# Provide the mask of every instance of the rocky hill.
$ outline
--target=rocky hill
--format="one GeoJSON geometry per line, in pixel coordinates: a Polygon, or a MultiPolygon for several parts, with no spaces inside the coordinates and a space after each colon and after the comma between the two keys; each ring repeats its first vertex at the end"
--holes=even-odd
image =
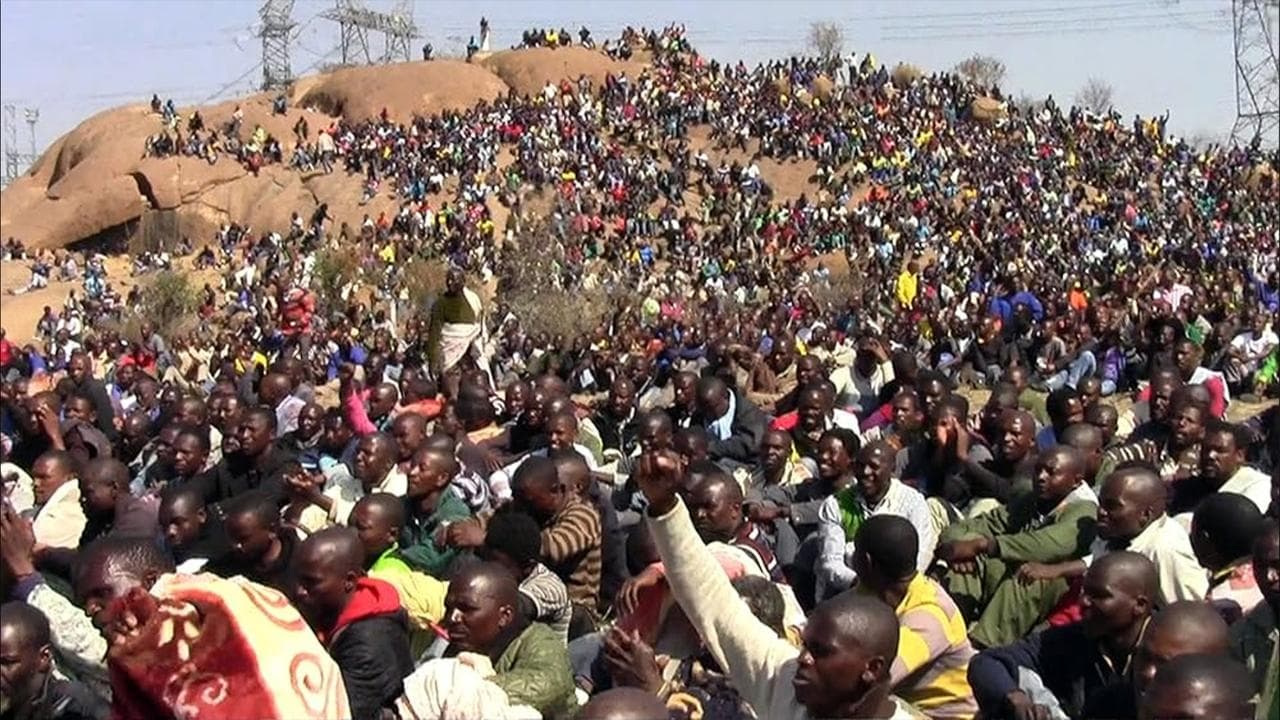
{"type": "MultiPolygon", "coordinates": [[[[26,174],[0,193],[0,238],[17,237],[33,248],[59,248],[120,233],[150,209],[177,211],[182,233],[197,243],[208,238],[219,225],[232,219],[259,229],[286,229],[293,211],[307,212],[325,202],[336,221],[358,224],[367,212],[373,216],[396,205],[385,193],[365,206],[359,206],[361,179],[342,172],[301,174],[281,165],[265,165],[256,176],[225,154],[213,165],[194,157],[143,158],[147,138],[161,131],[161,119],[144,103],[108,110],[91,117],[53,143],[26,174]]],[[[607,74],[626,72],[633,77],[646,67],[641,61],[618,62],[598,51],[572,47],[556,49],[538,48],[504,51],[477,58],[472,63],[450,60],[349,68],[301,78],[291,87],[287,114],[272,115],[270,94],[260,93],[207,106],[178,108],[183,119],[198,109],[208,127],[225,126],[237,106],[243,110],[243,135],[257,124],[282,141],[286,162],[292,150],[292,127],[303,116],[313,132],[340,117],[358,121],[386,112],[397,121],[414,115],[461,109],[514,91],[519,94],[535,93],[547,83],[588,74],[599,85],[607,74]]]]}

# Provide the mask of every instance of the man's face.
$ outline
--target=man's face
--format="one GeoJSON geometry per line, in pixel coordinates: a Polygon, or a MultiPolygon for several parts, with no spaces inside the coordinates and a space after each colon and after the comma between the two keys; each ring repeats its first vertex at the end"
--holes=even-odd
{"type": "Polygon", "coordinates": [[[608,401],[609,412],[615,417],[620,418],[625,418],[631,411],[634,404],[634,389],[630,383],[614,383],[610,390],[608,401]]]}
{"type": "Polygon", "coordinates": [[[395,542],[395,532],[381,511],[374,506],[367,503],[361,503],[356,506],[349,517],[349,526],[356,530],[365,551],[366,565],[370,564],[395,542]]]}
{"type": "Polygon", "coordinates": [[[887,492],[895,465],[895,460],[893,456],[878,446],[869,446],[860,450],[854,466],[854,474],[858,484],[859,493],[869,503],[877,501],[887,492]]]}
{"type": "Polygon", "coordinates": [[[639,433],[638,441],[643,452],[651,452],[655,450],[670,448],[672,437],[670,429],[662,423],[650,421],[643,424],[639,433]]]}
{"type": "Polygon", "coordinates": [[[790,438],[780,433],[772,432],[767,432],[761,441],[760,462],[766,471],[777,472],[787,462],[791,449],[791,443],[790,438]]]}
{"type": "Polygon", "coordinates": [[[846,474],[851,466],[851,460],[848,450],[840,440],[832,435],[821,439],[818,448],[818,465],[819,477],[825,480],[835,480],[846,474]]]}
{"type": "Polygon", "coordinates": [[[1078,484],[1079,476],[1073,470],[1065,457],[1057,453],[1048,453],[1037,460],[1033,483],[1036,494],[1041,501],[1049,502],[1059,500],[1067,495],[1078,484]]]}
{"type": "Polygon", "coordinates": [[[80,483],[81,496],[80,503],[86,517],[97,518],[109,515],[114,509],[118,496],[118,492],[111,482],[100,480],[91,481],[81,478],[80,483]]]}
{"type": "Polygon", "coordinates": [[[415,455],[410,464],[407,473],[407,496],[411,498],[421,498],[437,491],[446,486],[452,480],[443,471],[433,466],[424,453],[420,452],[415,455]]]}
{"type": "Polygon", "coordinates": [[[939,401],[947,395],[947,389],[942,383],[936,380],[931,380],[924,383],[920,388],[920,396],[923,401],[925,413],[931,413],[939,401]]]}
{"type": "Polygon", "coordinates": [[[1215,485],[1219,485],[1232,477],[1244,462],[1244,453],[1236,444],[1234,434],[1228,431],[1214,431],[1206,434],[1201,447],[1200,473],[1206,479],[1212,481],[1215,485]]]}
{"type": "Polygon", "coordinates": [[[240,447],[240,453],[245,456],[255,458],[263,454],[268,448],[272,441],[272,433],[269,423],[263,418],[256,414],[250,414],[241,421],[236,432],[240,447]]]}
{"type": "Polygon", "coordinates": [[[339,455],[345,450],[352,437],[352,431],[345,421],[337,419],[325,422],[321,444],[324,451],[333,455],[339,455]]]}
{"type": "Polygon", "coordinates": [[[1174,381],[1162,377],[1151,383],[1152,390],[1150,404],[1150,416],[1153,421],[1160,423],[1166,423],[1170,420],[1169,415],[1171,400],[1177,386],[1174,381]]]}
{"type": "Polygon", "coordinates": [[[173,466],[178,475],[185,478],[189,478],[202,471],[207,460],[208,455],[197,438],[187,432],[179,435],[173,442],[173,466]]]}
{"type": "Polygon", "coordinates": [[[174,445],[180,432],[177,426],[171,424],[162,429],[156,439],[155,448],[156,461],[164,468],[175,468],[176,454],[174,445]]]}
{"type": "Polygon", "coordinates": [[[482,653],[491,646],[503,629],[510,625],[514,616],[514,607],[500,603],[488,587],[488,582],[482,577],[471,576],[449,584],[445,602],[444,624],[451,644],[460,650],[482,653]]]}
{"type": "Polygon", "coordinates": [[[1023,416],[1018,413],[1006,412],[1001,420],[1002,440],[999,450],[1006,460],[1016,462],[1027,456],[1034,442],[1033,429],[1023,416]]]}
{"type": "Polygon", "coordinates": [[[803,630],[803,646],[797,661],[797,668],[793,682],[793,688],[797,701],[816,717],[833,717],[838,709],[863,696],[868,684],[870,654],[855,639],[840,631],[836,622],[822,609],[813,614],[803,630]]]}
{"type": "Polygon", "coordinates": [[[396,394],[389,387],[380,385],[372,394],[369,406],[369,418],[377,420],[385,417],[394,409],[396,402],[396,394]]]}
{"type": "Polygon", "coordinates": [[[30,640],[27,632],[15,622],[0,622],[0,713],[7,717],[11,711],[25,709],[37,696],[44,679],[51,667],[51,658],[48,646],[40,647],[30,640]]]}
{"type": "Polygon", "coordinates": [[[276,538],[273,530],[263,524],[251,513],[242,513],[226,517],[225,527],[230,553],[233,559],[244,565],[251,565],[257,562],[267,554],[276,538]]]}
{"type": "Polygon", "coordinates": [[[807,355],[800,358],[796,363],[796,378],[798,387],[806,387],[822,378],[822,364],[817,358],[811,355],[807,355]]]}
{"type": "Polygon", "coordinates": [[[320,405],[310,404],[305,406],[300,412],[298,417],[297,426],[298,434],[301,438],[308,439],[315,437],[317,433],[321,431],[323,427],[324,415],[324,410],[320,405]]]}
{"type": "Polygon", "coordinates": [[[1258,541],[1253,553],[1252,566],[1259,590],[1274,612],[1280,613],[1280,536],[1272,529],[1265,531],[1258,541]]]}
{"type": "Polygon", "coordinates": [[[517,416],[524,411],[527,400],[528,392],[527,386],[522,383],[514,383],[505,389],[505,405],[508,413],[513,417],[517,416]]]}
{"type": "Polygon", "coordinates": [[[180,497],[178,501],[161,503],[158,513],[158,521],[161,529],[165,536],[167,544],[172,550],[180,550],[194,543],[199,537],[207,516],[204,508],[188,502],[180,497]]]}
{"type": "Polygon", "coordinates": [[[827,414],[825,404],[820,393],[809,391],[803,391],[798,399],[797,411],[799,425],[808,432],[822,431],[827,414]]]}
{"type": "Polygon", "coordinates": [[[124,390],[131,389],[136,378],[136,368],[131,364],[125,364],[117,367],[115,371],[115,381],[117,386],[124,390]]]}
{"type": "Polygon", "coordinates": [[[91,401],[86,398],[76,397],[72,397],[65,406],[65,415],[70,419],[92,424],[94,421],[95,409],[91,401]]]}
{"type": "Polygon", "coordinates": [[[687,497],[696,530],[705,542],[726,542],[734,537],[738,528],[742,522],[741,502],[732,502],[730,494],[721,482],[704,482],[696,485],[687,497]]]}
{"type": "Polygon", "coordinates": [[[560,450],[572,448],[577,432],[576,423],[570,418],[563,416],[558,416],[548,423],[548,441],[552,450],[560,450]]]}
{"type": "Polygon", "coordinates": [[[674,382],[674,398],[677,406],[687,409],[691,409],[695,406],[696,382],[693,377],[685,375],[678,375],[674,382]]]}
{"type": "Polygon", "coordinates": [[[48,502],[53,493],[66,482],[72,479],[72,474],[69,468],[63,466],[51,458],[47,457],[40,457],[34,464],[32,469],[33,489],[34,498],[37,505],[42,505],[48,502]]]}
{"type": "Polygon", "coordinates": [[[294,562],[290,598],[314,630],[329,631],[346,604],[350,593],[354,590],[355,576],[339,571],[333,559],[311,547],[304,547],[294,562]]]}
{"type": "MultiPolygon", "coordinates": [[[[68,371],[69,375],[77,385],[83,383],[86,379],[90,377],[90,371],[88,358],[83,355],[75,355],[71,359],[68,365],[68,371]]],[[[61,342],[65,342],[65,338],[60,338],[61,342]]]]}
{"type": "Polygon", "coordinates": [[[1103,576],[1103,573],[1091,572],[1086,574],[1082,585],[1081,598],[1082,619],[1086,633],[1091,637],[1098,638],[1120,633],[1131,625],[1137,616],[1136,599],[1117,583],[1103,576]]]}
{"type": "Polygon", "coordinates": [[[1200,358],[1200,354],[1198,346],[1187,342],[1179,342],[1174,349],[1174,360],[1184,379],[1190,378],[1199,364],[1200,358]]]}
{"type": "Polygon", "coordinates": [[[372,488],[382,481],[390,469],[391,463],[386,453],[381,451],[381,445],[376,440],[376,436],[370,435],[363,438],[358,442],[354,463],[354,470],[357,479],[361,481],[365,488],[372,488]]]}
{"type": "Polygon", "coordinates": [[[405,415],[398,418],[392,427],[392,433],[396,442],[399,461],[407,461],[422,446],[426,439],[425,424],[413,416],[405,415]]]}
{"type": "Polygon", "coordinates": [[[526,484],[514,494],[514,500],[518,506],[542,522],[549,520],[563,507],[567,499],[568,490],[565,483],[557,475],[554,479],[526,484]]]}
{"type": "Polygon", "coordinates": [[[1202,440],[1205,432],[1205,419],[1198,406],[1186,405],[1179,408],[1174,412],[1172,426],[1174,440],[1180,447],[1186,447],[1202,440]]]}
{"type": "Polygon", "coordinates": [[[105,611],[116,598],[123,597],[133,589],[144,585],[143,579],[116,568],[108,568],[105,560],[98,558],[96,562],[90,563],[81,571],[76,579],[75,590],[77,602],[91,618],[94,625],[100,630],[106,629],[108,618],[105,611]]]}
{"type": "Polygon", "coordinates": [[[1146,512],[1148,508],[1131,493],[1127,492],[1128,484],[1123,478],[1114,476],[1105,483],[1099,498],[1098,521],[1097,531],[1099,536],[1107,540],[1129,540],[1137,536],[1151,522],[1151,517],[1146,512]]]}
{"type": "Polygon", "coordinates": [[[924,415],[920,408],[917,398],[913,395],[904,394],[897,397],[892,401],[893,422],[894,428],[901,432],[912,432],[920,429],[923,425],[924,415]]]}

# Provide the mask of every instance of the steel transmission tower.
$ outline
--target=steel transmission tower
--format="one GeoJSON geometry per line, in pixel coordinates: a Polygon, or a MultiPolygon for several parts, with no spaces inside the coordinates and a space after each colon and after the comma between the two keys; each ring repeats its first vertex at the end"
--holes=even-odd
{"type": "Polygon", "coordinates": [[[37,155],[35,128],[39,118],[39,109],[28,107],[23,109],[25,123],[28,125],[30,143],[28,152],[21,152],[18,147],[18,130],[17,107],[12,104],[4,104],[3,110],[4,167],[1,185],[5,186],[22,175],[35,162],[37,155]]]}
{"type": "Polygon", "coordinates": [[[1232,139],[1239,144],[1247,144],[1259,139],[1263,145],[1273,146],[1280,142],[1280,57],[1277,37],[1280,32],[1280,0],[1232,0],[1232,12],[1236,76],[1236,119],[1232,132],[1232,139]]]}
{"type": "Polygon", "coordinates": [[[412,40],[421,36],[413,19],[412,0],[399,0],[391,13],[376,12],[363,7],[360,0],[337,0],[334,8],[322,14],[324,18],[337,22],[340,28],[341,63],[345,65],[361,62],[360,57],[367,64],[374,62],[369,45],[368,35],[370,31],[383,34],[385,39],[385,50],[379,61],[384,63],[400,60],[409,61],[412,40]]]}
{"type": "Polygon", "coordinates": [[[295,26],[291,18],[294,0],[266,0],[259,11],[262,24],[260,35],[262,42],[262,60],[263,80],[262,89],[268,91],[285,89],[293,80],[289,53],[290,35],[295,26]]]}

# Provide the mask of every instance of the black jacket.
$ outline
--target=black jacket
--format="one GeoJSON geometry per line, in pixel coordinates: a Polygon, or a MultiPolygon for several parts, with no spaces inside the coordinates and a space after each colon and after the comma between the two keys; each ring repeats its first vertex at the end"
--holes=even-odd
{"type": "Polygon", "coordinates": [[[115,411],[108,392],[102,381],[95,378],[89,377],[77,386],[77,391],[91,399],[95,409],[95,426],[110,440],[114,442],[118,435],[114,422],[115,411]]]}
{"type": "Polygon", "coordinates": [[[105,720],[109,715],[109,705],[102,703],[84,686],[76,682],[56,678],[48,675],[38,696],[30,703],[22,707],[15,707],[0,716],[0,720],[105,720]]]}
{"type": "MultiPolygon", "coordinates": [[[[287,498],[282,470],[285,463],[296,458],[294,454],[274,446],[251,467],[236,457],[225,457],[207,472],[191,480],[203,484],[206,503],[217,504],[252,490],[260,490],[269,495],[282,507],[286,504],[287,498]]],[[[219,508],[214,510],[217,517],[222,516],[219,508]]]]}
{"type": "Polygon", "coordinates": [[[374,615],[353,622],[345,627],[329,642],[328,651],[340,669],[347,692],[352,718],[378,718],[382,708],[391,708],[396,700],[403,692],[403,681],[414,669],[410,648],[408,624],[404,610],[374,615]]]}
{"type": "MultiPolygon", "coordinates": [[[[754,464],[758,457],[759,446],[767,427],[768,420],[764,412],[738,392],[734,392],[734,414],[731,424],[730,436],[723,440],[711,438],[709,444],[709,456],[714,461],[728,460],[747,465],[754,464]]],[[[701,417],[698,421],[705,426],[718,419],[701,417]]]]}

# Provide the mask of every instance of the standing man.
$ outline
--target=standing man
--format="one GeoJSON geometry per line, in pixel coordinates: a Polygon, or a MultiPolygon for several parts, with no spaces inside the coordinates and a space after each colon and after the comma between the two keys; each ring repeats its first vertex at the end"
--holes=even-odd
{"type": "Polygon", "coordinates": [[[463,271],[458,268],[450,268],[446,278],[446,290],[436,301],[432,308],[430,317],[427,349],[429,362],[433,375],[438,378],[455,368],[462,359],[470,354],[480,368],[489,374],[488,363],[481,346],[485,340],[486,333],[481,299],[475,292],[465,287],[463,271]]]}

